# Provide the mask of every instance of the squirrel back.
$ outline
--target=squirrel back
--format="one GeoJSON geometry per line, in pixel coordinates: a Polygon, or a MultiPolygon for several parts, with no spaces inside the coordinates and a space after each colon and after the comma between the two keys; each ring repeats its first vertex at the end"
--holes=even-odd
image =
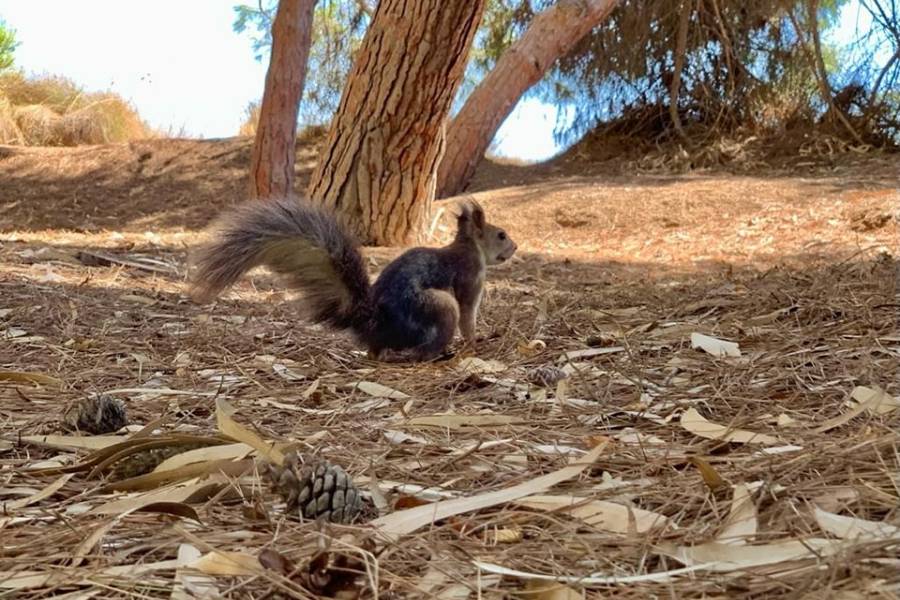
{"type": "Polygon", "coordinates": [[[505,261],[515,253],[516,245],[503,230],[485,222],[483,209],[476,204],[464,205],[457,219],[457,238],[445,248],[413,248],[386,266],[374,287],[370,282],[357,241],[332,214],[302,201],[285,199],[248,202],[233,209],[216,223],[211,240],[193,254],[192,296],[198,301],[208,302],[254,267],[264,265],[285,279],[288,286],[303,292],[311,320],[339,329],[350,329],[375,357],[385,360],[430,360],[445,351],[458,327],[468,342],[473,342],[476,317],[483,290],[485,266],[505,261]]]}

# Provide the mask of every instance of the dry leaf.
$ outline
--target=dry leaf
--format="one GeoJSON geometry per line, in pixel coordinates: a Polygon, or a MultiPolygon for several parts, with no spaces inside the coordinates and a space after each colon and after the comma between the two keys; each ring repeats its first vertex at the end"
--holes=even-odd
{"type": "Polygon", "coordinates": [[[596,461],[606,448],[606,443],[598,446],[585,456],[556,471],[508,488],[464,498],[446,500],[393,513],[375,520],[370,523],[380,534],[390,540],[396,540],[401,536],[411,533],[424,526],[442,519],[464,513],[479,510],[500,504],[514,501],[525,496],[536,494],[561,482],[577,476],[596,461]]]}
{"type": "Polygon", "coordinates": [[[244,459],[254,451],[252,447],[244,443],[236,443],[204,447],[191,450],[172,456],[161,463],[154,469],[154,473],[174,470],[193,463],[218,461],[232,459],[244,459]]]}
{"type": "Polygon", "coordinates": [[[262,572],[263,568],[257,557],[249,554],[238,552],[212,551],[189,564],[189,567],[207,575],[222,576],[233,576],[256,575],[262,572]]]}
{"type": "Polygon", "coordinates": [[[468,357],[459,361],[457,365],[457,369],[465,373],[474,374],[499,373],[507,370],[508,366],[498,360],[484,360],[477,357],[468,357]]]}
{"type": "Polygon", "coordinates": [[[480,570],[495,574],[523,579],[533,579],[587,586],[595,586],[651,582],[668,582],[681,576],[693,573],[702,569],[703,566],[693,566],[666,571],[640,575],[620,576],[597,573],[585,576],[558,576],[533,573],[509,568],[494,564],[475,560],[474,563],[480,570]]]}
{"type": "Polygon", "coordinates": [[[252,447],[270,462],[280,466],[284,461],[284,454],[276,448],[274,443],[265,441],[253,432],[234,421],[231,417],[236,411],[228,402],[221,398],[216,398],[216,413],[218,429],[225,435],[252,447]]]}
{"type": "Polygon", "coordinates": [[[496,545],[502,543],[511,543],[520,542],[523,538],[523,532],[521,528],[515,527],[517,528],[500,528],[489,531],[489,543],[496,545]]]}
{"type": "Polygon", "coordinates": [[[61,489],[74,475],[72,473],[63,475],[48,485],[38,492],[28,497],[13,501],[3,503],[2,505],[6,511],[15,510],[23,508],[41,501],[51,496],[61,489]]]}
{"type": "Polygon", "coordinates": [[[401,399],[408,399],[410,396],[404,393],[386,386],[374,382],[366,381],[360,381],[355,383],[350,384],[349,387],[357,389],[371,396],[380,398],[401,399]]]}
{"type": "Polygon", "coordinates": [[[680,422],[682,427],[695,435],[708,439],[740,443],[751,443],[770,444],[777,443],[777,439],[767,435],[739,429],[732,429],[709,421],[699,414],[695,408],[689,408],[682,414],[680,422]]]}
{"type": "Polygon", "coordinates": [[[861,397],[865,394],[865,401],[859,401],[854,408],[847,412],[826,421],[814,430],[815,433],[823,433],[843,425],[850,421],[855,417],[867,411],[874,411],[881,405],[884,400],[883,395],[878,393],[868,394],[863,392],[857,395],[861,397]]]}
{"type": "Polygon", "coordinates": [[[690,458],[690,462],[696,466],[700,472],[703,479],[706,484],[711,490],[715,490],[727,485],[723,478],[719,475],[718,471],[707,462],[701,458],[695,456],[690,458]]]}
{"type": "Polygon", "coordinates": [[[593,527],[607,531],[618,533],[628,533],[634,530],[640,534],[669,524],[668,518],[657,513],[612,502],[599,500],[591,500],[570,495],[532,495],[515,501],[516,505],[538,510],[567,514],[593,527]]]}
{"type": "Polygon", "coordinates": [[[519,595],[522,600],[580,600],[584,598],[583,594],[561,583],[536,579],[526,579],[525,591],[519,595]]]}
{"type": "Polygon", "coordinates": [[[504,415],[490,414],[475,414],[469,415],[449,414],[413,417],[397,424],[405,427],[437,427],[453,429],[458,429],[468,427],[480,427],[522,424],[522,419],[504,415]]]}
{"type": "Polygon", "coordinates": [[[714,542],[693,546],[675,546],[667,543],[660,546],[662,552],[687,566],[693,566],[715,572],[728,572],[804,559],[816,559],[836,554],[840,551],[841,545],[832,540],[816,538],[794,539],[760,545],[732,545],[714,542]]]}
{"type": "Polygon", "coordinates": [[[41,373],[33,372],[9,371],[0,371],[0,381],[6,381],[26,383],[33,383],[43,385],[49,385],[61,387],[65,384],[62,380],[41,373]]]}
{"type": "Polygon", "coordinates": [[[579,359],[588,358],[601,355],[622,352],[625,350],[625,346],[612,346],[610,347],[592,348],[579,350],[575,350],[566,352],[559,357],[558,362],[569,362],[575,359],[579,359]]]}
{"type": "Polygon", "coordinates": [[[124,436],[78,436],[56,435],[30,435],[19,438],[22,441],[62,449],[79,449],[98,450],[106,448],[113,445],[121,443],[128,438],[124,436]]]}
{"type": "Polygon", "coordinates": [[[537,339],[526,342],[519,342],[517,346],[517,350],[520,355],[528,357],[533,356],[545,350],[547,345],[543,340],[537,339]]]}
{"type": "Polygon", "coordinates": [[[184,486],[174,486],[157,490],[151,492],[117,499],[95,507],[88,512],[88,514],[114,514],[129,513],[149,505],[164,503],[186,503],[195,501],[199,498],[207,497],[214,491],[221,489],[223,483],[216,481],[207,481],[184,486]]]}
{"type": "Polygon", "coordinates": [[[740,357],[741,354],[738,343],[731,342],[708,336],[696,332],[691,334],[691,340],[692,348],[699,348],[711,355],[717,357],[740,357]]]}
{"type": "Polygon", "coordinates": [[[175,572],[174,584],[171,595],[171,600],[211,600],[222,596],[218,589],[213,578],[201,575],[190,573],[189,566],[201,558],[202,554],[197,548],[189,544],[183,543],[179,545],[176,561],[178,565],[175,572]]]}
{"type": "Polygon", "coordinates": [[[859,405],[866,404],[869,411],[877,415],[884,415],[900,408],[900,398],[895,398],[887,393],[882,389],[878,387],[871,388],[862,386],[857,386],[851,393],[851,398],[859,405]]]}
{"type": "Polygon", "coordinates": [[[823,531],[842,539],[857,539],[867,541],[876,541],[891,540],[900,541],[900,527],[886,523],[839,515],[814,507],[814,515],[818,524],[823,531]]]}
{"type": "Polygon", "coordinates": [[[745,544],[756,535],[758,527],[756,508],[748,486],[744,484],[736,484],[733,489],[733,497],[729,513],[715,541],[726,544],[739,545],[745,544]]]}

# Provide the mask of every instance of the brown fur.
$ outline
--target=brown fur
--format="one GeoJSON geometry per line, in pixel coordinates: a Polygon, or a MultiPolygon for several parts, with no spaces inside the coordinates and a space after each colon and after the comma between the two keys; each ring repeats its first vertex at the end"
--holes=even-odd
{"type": "Polygon", "coordinates": [[[445,352],[458,328],[468,343],[474,342],[477,314],[483,291],[485,267],[505,261],[515,253],[516,245],[503,230],[486,222],[484,210],[474,201],[461,206],[457,219],[458,231],[453,243],[443,248],[412,248],[388,265],[372,286],[356,242],[334,216],[304,202],[279,200],[263,202],[250,202],[235,209],[218,221],[211,241],[194,252],[193,297],[200,301],[209,301],[255,266],[265,265],[283,277],[288,285],[304,292],[311,319],[339,329],[350,329],[373,355],[383,360],[430,360],[445,352]]]}

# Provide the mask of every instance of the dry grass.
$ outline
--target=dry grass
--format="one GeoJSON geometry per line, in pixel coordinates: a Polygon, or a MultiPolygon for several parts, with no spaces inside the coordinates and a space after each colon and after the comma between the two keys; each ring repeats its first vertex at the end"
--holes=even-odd
{"type": "MultiPolygon", "coordinates": [[[[1,515],[0,571],[33,572],[18,594],[35,598],[79,590],[101,597],[168,597],[185,575],[170,562],[184,545],[256,557],[267,548],[303,567],[320,545],[358,561],[370,551],[369,573],[340,576],[367,596],[376,579],[380,597],[511,597],[533,587],[521,576],[496,576],[475,561],[551,576],[650,575],[681,567],[677,547],[703,546],[742,523],[737,539],[716,556],[786,540],[801,540],[819,550],[794,560],[727,571],[705,568],[661,582],[569,584],[592,598],[732,598],[897,597],[899,540],[886,526],[900,526],[900,411],[854,410],[849,396],[858,385],[900,396],[899,225],[896,219],[862,231],[857,213],[889,212],[900,200],[891,188],[871,189],[871,166],[832,178],[562,178],[477,194],[491,217],[508,228],[523,249],[518,260],[491,270],[479,331],[478,358],[494,361],[495,373],[465,373],[457,359],[429,365],[390,366],[369,362],[348,339],[296,321],[296,311],[267,273],[256,273],[213,306],[196,306],[183,295],[184,246],[196,242],[196,228],[183,220],[148,231],[144,224],[71,231],[87,222],[72,212],[69,226],[48,213],[45,228],[21,201],[6,201],[0,251],[1,369],[42,373],[63,380],[59,387],[0,381],[0,503],[21,500],[57,481],[60,474],[27,472],[38,465],[77,463],[87,453],[22,441],[22,436],[59,433],[59,412],[92,392],[110,392],[126,401],[134,431],[162,416],[159,432],[216,433],[214,398],[225,398],[237,408],[235,419],[268,440],[289,440],[344,467],[366,491],[374,477],[391,513],[445,497],[472,497],[531,481],[606,443],[598,462],[544,494],[576,496],[597,510],[631,509],[594,519],[507,502],[447,517],[386,544],[368,526],[339,527],[286,520],[279,499],[260,487],[253,472],[220,480],[220,493],[191,503],[203,524],[166,513],[97,514],[86,511],[124,495],[101,490],[106,476],[77,472],[53,494],[1,515]],[[774,441],[731,443],[695,435],[680,424],[689,408],[722,425],[773,437],[774,441]],[[814,513],[818,509],[883,525],[885,533],[866,539],[843,539],[814,513]],[[741,358],[718,358],[690,347],[694,331],[739,343],[741,358]],[[537,367],[568,364],[572,373],[564,386],[545,389],[528,383],[537,367]],[[418,419],[449,412],[468,417],[468,427],[426,427],[418,419]],[[373,381],[408,394],[402,400],[371,396],[356,383],[373,381]],[[103,263],[77,252],[101,249],[114,260],[103,263]],[[728,519],[744,489],[752,502],[728,519]],[[602,353],[563,360],[562,353],[591,349],[602,353]],[[666,518],[651,528],[640,510],[666,518]]],[[[212,578],[222,597],[310,596],[310,582],[255,563],[258,575],[212,578]]],[[[211,218],[222,200],[211,191],[190,197],[211,218]]],[[[369,252],[377,271],[396,250],[369,252]]],[[[176,193],[151,195],[156,203],[177,208],[176,193]]],[[[130,207],[141,216],[145,207],[136,197],[130,207]]],[[[152,155],[139,178],[153,173],[152,155]]]]}
{"type": "MultiPolygon", "coordinates": [[[[26,76],[19,72],[9,72],[0,76],[0,91],[9,102],[16,126],[20,133],[16,143],[43,146],[70,146],[130,141],[149,137],[152,133],[146,124],[141,120],[134,107],[114,93],[86,93],[72,81],[58,76],[26,76]]],[[[0,122],[4,119],[0,110],[0,122]]]]}
{"type": "Polygon", "coordinates": [[[245,110],[245,119],[239,129],[238,135],[243,136],[252,137],[256,135],[259,121],[261,106],[261,102],[250,102],[245,110]]]}

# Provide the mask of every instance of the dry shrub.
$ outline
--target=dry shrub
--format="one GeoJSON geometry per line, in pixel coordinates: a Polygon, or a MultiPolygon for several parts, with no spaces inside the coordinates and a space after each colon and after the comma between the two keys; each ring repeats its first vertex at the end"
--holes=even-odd
{"type": "Polygon", "coordinates": [[[16,123],[13,106],[6,97],[0,94],[0,144],[7,144],[20,145],[24,143],[24,139],[21,131],[16,123]]]}
{"type": "Polygon", "coordinates": [[[9,99],[22,142],[28,145],[58,145],[69,146],[121,142],[145,138],[151,135],[150,129],[140,118],[135,108],[121,97],[112,93],[86,93],[72,81],[63,77],[46,75],[27,77],[19,71],[0,75],[0,90],[9,99]]]}
{"type": "Polygon", "coordinates": [[[29,105],[16,107],[14,111],[15,120],[24,139],[24,144],[33,146],[60,145],[57,136],[61,117],[50,108],[40,104],[29,105]]]}
{"type": "Polygon", "coordinates": [[[256,135],[257,128],[259,123],[261,104],[260,102],[250,102],[245,109],[245,119],[239,129],[239,135],[252,137],[256,135]]]}

